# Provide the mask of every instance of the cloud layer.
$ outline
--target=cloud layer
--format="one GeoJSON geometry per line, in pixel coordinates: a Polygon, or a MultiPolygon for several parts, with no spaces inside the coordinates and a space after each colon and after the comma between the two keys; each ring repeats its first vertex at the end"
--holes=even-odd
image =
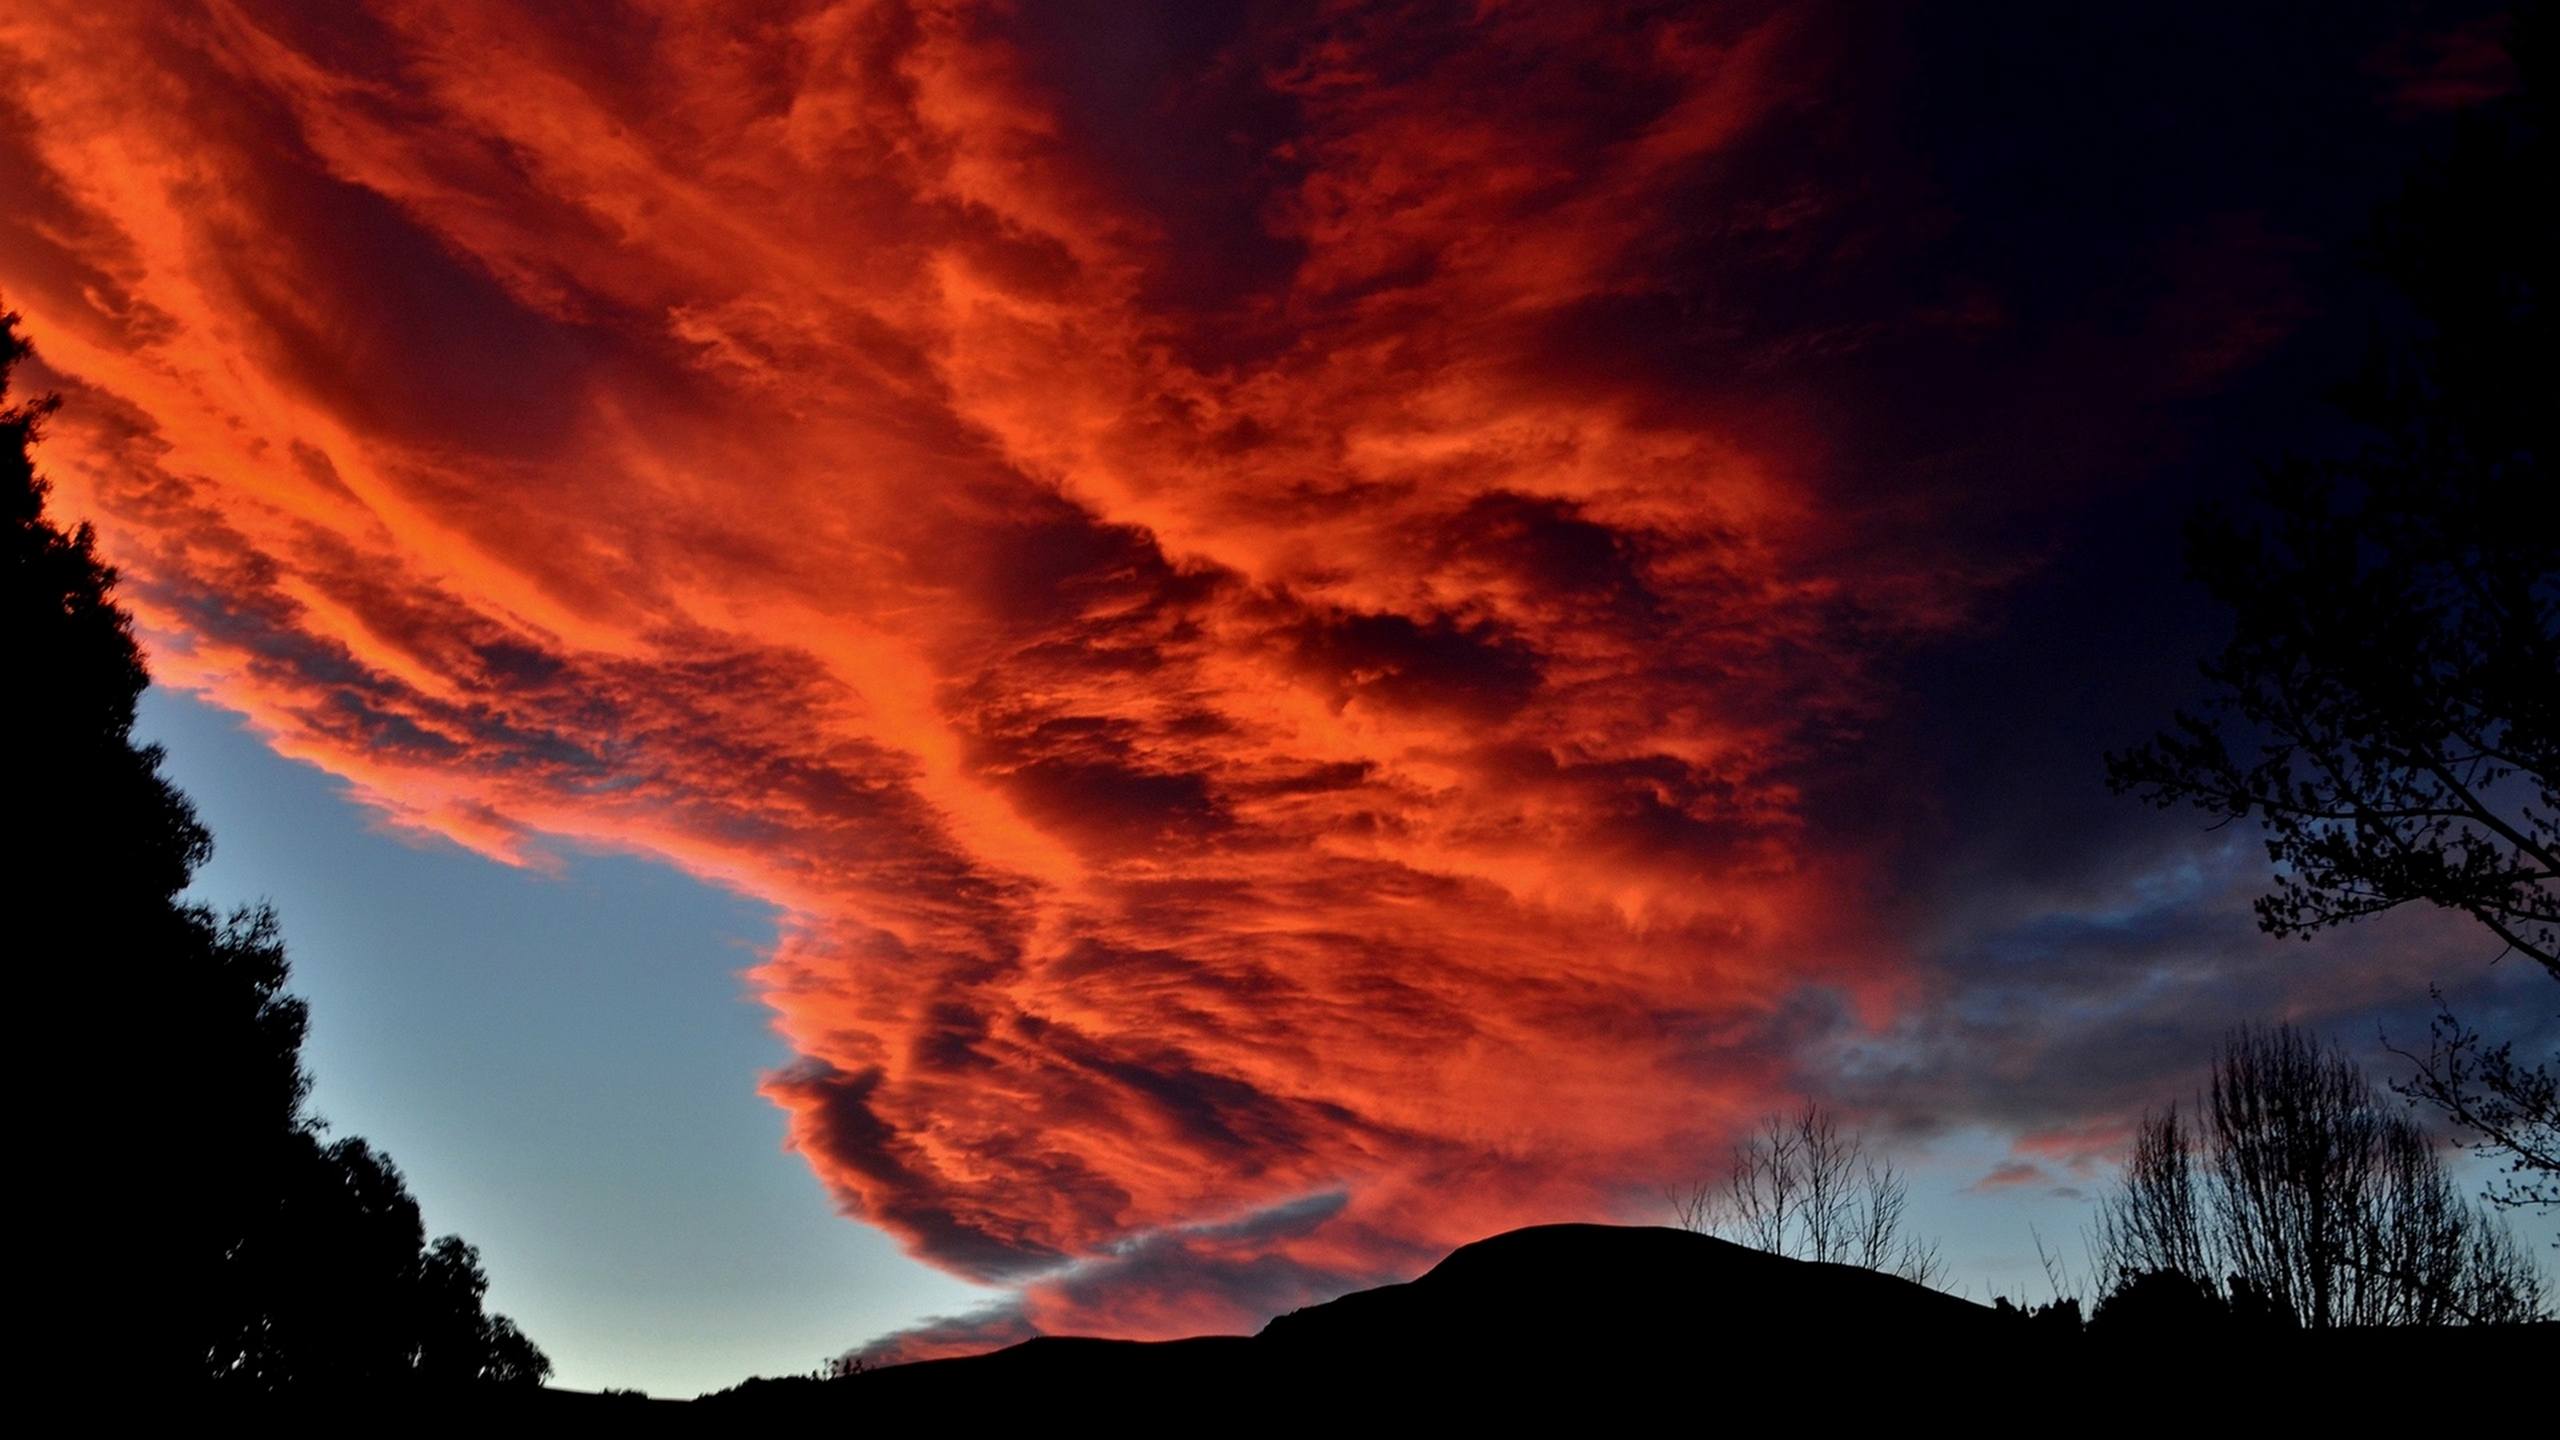
{"type": "Polygon", "coordinates": [[[1962,635],[2039,562],[2054,476],[2104,492],[2144,417],[2251,361],[2299,310],[2282,228],[2208,203],[2092,265],[2142,300],[2061,305],[1918,161],[1899,127],[1911,79],[1822,5],[1246,7],[791,3],[781,5],[81,3],[2,20],[0,280],[70,399],[45,457],[69,509],[97,518],[166,682],[209,694],[406,826],[530,864],[547,836],[656,854],[783,908],[788,937],[756,977],[801,1061],[766,1086],[843,1207],[962,1275],[1030,1284],[1018,1315],[957,1328],[955,1342],[1030,1326],[1155,1335],[1244,1326],[1513,1222],[1614,1214],[1801,1075],[1810,1030],[1953,1044],[1915,1005],[1958,973],[1881,900],[1914,831],[1880,800],[1911,659],[1962,635]]]}

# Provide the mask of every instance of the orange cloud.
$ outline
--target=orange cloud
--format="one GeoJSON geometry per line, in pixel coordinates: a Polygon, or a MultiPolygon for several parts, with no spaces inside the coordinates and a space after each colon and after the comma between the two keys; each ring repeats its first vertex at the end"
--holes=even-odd
{"type": "Polygon", "coordinates": [[[70,399],[46,457],[67,509],[97,519],[165,681],[225,704],[403,825],[526,864],[549,836],[652,854],[783,907],[788,935],[756,979],[802,1062],[766,1086],[842,1206],[962,1274],[1030,1280],[1028,1323],[1137,1335],[1236,1326],[1510,1223],[1616,1213],[1786,1081],[1775,1034],[1792,992],[1820,982],[1887,1006],[1901,981],[1854,906],[1866,862],[1809,827],[1805,777],[1853,747],[1886,689],[1878,661],[1956,624],[1991,573],[1851,496],[1821,398],[1783,383],[1790,336],[1733,338],[1748,279],[1720,290],[1712,255],[1789,245],[1826,200],[1753,175],[1825,96],[1816,30],[1788,12],[1488,6],[1461,26],[1385,10],[1237,29],[1168,59],[1111,30],[1049,45],[1006,8],[934,3],[628,4],[609,22],[490,0],[326,6],[82,2],[11,10],[0,280],[70,399]],[[1136,67],[1097,101],[1093,66],[1136,67]]]}

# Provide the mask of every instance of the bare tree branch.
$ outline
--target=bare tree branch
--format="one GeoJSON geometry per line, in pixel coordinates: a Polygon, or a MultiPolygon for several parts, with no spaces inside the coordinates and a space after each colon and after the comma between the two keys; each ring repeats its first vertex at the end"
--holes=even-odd
{"type": "Polygon", "coordinates": [[[1944,1265],[1936,1245],[1904,1232],[1909,1187],[1890,1161],[1870,1154],[1863,1134],[1842,1131],[1831,1113],[1810,1101],[1792,1114],[1770,1114],[1730,1154],[1724,1177],[1666,1191],[1666,1198],[1681,1229],[1716,1235],[1789,1257],[1883,1270],[1932,1286],[1943,1280],[1944,1265]]]}

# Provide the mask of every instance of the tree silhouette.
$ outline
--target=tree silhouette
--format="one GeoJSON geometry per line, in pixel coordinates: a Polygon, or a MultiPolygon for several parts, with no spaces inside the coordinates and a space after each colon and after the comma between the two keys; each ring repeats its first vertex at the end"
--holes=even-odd
{"type": "MultiPolygon", "coordinates": [[[[2234,615],[2232,640],[2204,669],[2213,689],[2208,711],[2107,762],[2111,785],[2164,806],[2191,804],[2222,821],[2255,819],[2265,836],[2275,884],[2256,904],[2262,929],[2299,937],[2415,902],[2456,909],[2560,982],[2560,589],[2560,494],[2542,458],[2552,437],[2550,299],[2560,238],[2547,203],[2549,10],[2528,5],[2512,17],[2520,91],[2463,116],[2452,148],[2382,218],[2377,257],[2416,321],[2384,344],[2342,401],[2371,440],[2346,461],[2291,460],[2271,468],[2254,506],[2209,508],[2189,528],[2190,569],[2234,615]]],[[[2488,1043],[2447,1013],[2405,1094],[2436,1105],[2486,1147],[2504,1152],[2516,1177],[2493,1200],[2547,1205],[2560,1196],[2560,1123],[2550,1068],[2488,1043]]]]}
{"type": "Polygon", "coordinates": [[[2108,1342],[2191,1338],[2233,1325],[2233,1308],[2212,1285],[2182,1271],[2164,1269],[2127,1273],[2099,1300],[2088,1322],[2088,1334],[2108,1342]]]}
{"type": "Polygon", "coordinates": [[[2469,1147],[2503,1157],[2503,1173],[2484,1193],[2490,1203],[2501,1208],[2533,1207],[2547,1209],[2560,1203],[2560,1076],[2551,1064],[2518,1060],[2512,1040],[2492,1044],[2443,1006],[2440,997],[2425,1054],[2388,1047],[2414,1064],[2411,1078],[2393,1083],[2396,1092],[2434,1106],[2474,1139],[2469,1147]]]}
{"type": "Polygon", "coordinates": [[[2133,1329],[2132,1315],[2185,1324],[2207,1300],[2216,1319],[2311,1328],[2511,1322],[2542,1318],[2541,1283],[2534,1267],[2501,1225],[2458,1195],[2430,1139],[2341,1053],[2290,1027],[2238,1029],[2225,1042],[2194,1121],[2173,1106],[2146,1116],[2116,1191],[2102,1201],[2093,1247],[2100,1274],[2115,1287],[2091,1321],[2133,1329]]]}
{"type": "Polygon", "coordinates": [[[115,1342],[153,1384],[220,1383],[264,1392],[406,1382],[540,1381],[550,1364],[507,1320],[484,1313],[485,1281],[475,1251],[452,1236],[429,1246],[398,1169],[359,1139],[324,1141],[300,1058],[307,1010],[285,990],[289,970],[277,920],[264,906],[220,918],[182,895],[212,844],[185,797],[160,773],[161,752],[131,735],[148,671],[88,525],[64,531],[49,521],[32,451],[53,399],[5,404],[16,365],[30,354],[14,314],[0,313],[0,496],[8,511],[4,655],[14,699],[4,710],[24,960],[16,969],[25,1014],[96,1035],[92,1061],[37,1107],[35,1146],[47,1246],[36,1265],[69,1333],[115,1342]]]}
{"type": "Polygon", "coordinates": [[[1732,1148],[1723,1179],[1705,1179],[1669,1195],[1680,1229],[1715,1235],[1788,1257],[1888,1271],[1923,1285],[1935,1285],[1944,1275],[1938,1246],[1905,1231],[1908,1185],[1891,1162],[1870,1152],[1862,1133],[1841,1131],[1832,1113],[1809,1101],[1794,1113],[1765,1115],[1756,1130],[1732,1148]]]}

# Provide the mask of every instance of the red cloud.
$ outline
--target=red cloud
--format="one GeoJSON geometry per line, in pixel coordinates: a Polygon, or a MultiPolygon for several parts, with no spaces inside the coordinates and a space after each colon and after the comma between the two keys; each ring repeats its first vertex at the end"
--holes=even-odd
{"type": "Polygon", "coordinates": [[[1998,1164],[1967,1188],[1977,1192],[1988,1192],[2049,1183],[2050,1177],[2039,1165],[2024,1161],[2011,1161],[1998,1164]]]}
{"type": "MultiPolygon", "coordinates": [[[[2122,1115],[2102,1116],[2065,1126],[2027,1131],[2012,1141],[2012,1151],[2063,1166],[2075,1175],[2086,1176],[2117,1161],[2130,1147],[2136,1126],[2131,1118],[2122,1115]]],[[[2031,1162],[2019,1160],[1993,1173],[2033,1167],[2031,1162]]]]}
{"type": "Polygon", "coordinates": [[[1071,64],[963,5],[647,5],[595,29],[495,0],[333,7],[88,3],[6,22],[10,207],[0,278],[72,398],[48,455],[68,509],[97,518],[168,683],[208,694],[402,823],[516,861],[550,835],[657,855],[784,908],[788,935],[756,977],[803,1062],[766,1086],[842,1206],[962,1274],[1029,1281],[1028,1323],[1137,1335],[1222,1328],[1415,1263],[1502,1225],[1609,1213],[1782,1085],[1781,1006],[1809,982],[1888,1004],[1900,979],[1859,912],[1866,862],[1808,827],[1807,780],[1851,751],[1884,692],[1878,662],[1955,625],[1999,568],[1951,550],[1911,515],[1859,508],[1849,432],[1788,366],[1853,338],[1753,328],[1751,273],[1717,280],[1713,253],[1807,266],[1832,197],[1757,164],[1828,103],[1821,57],[1789,15],[1496,6],[1464,33],[1392,12],[1235,34],[1092,107],[1071,64]],[[1125,161],[1156,144],[1222,178],[1172,194],[1125,161]]]}

